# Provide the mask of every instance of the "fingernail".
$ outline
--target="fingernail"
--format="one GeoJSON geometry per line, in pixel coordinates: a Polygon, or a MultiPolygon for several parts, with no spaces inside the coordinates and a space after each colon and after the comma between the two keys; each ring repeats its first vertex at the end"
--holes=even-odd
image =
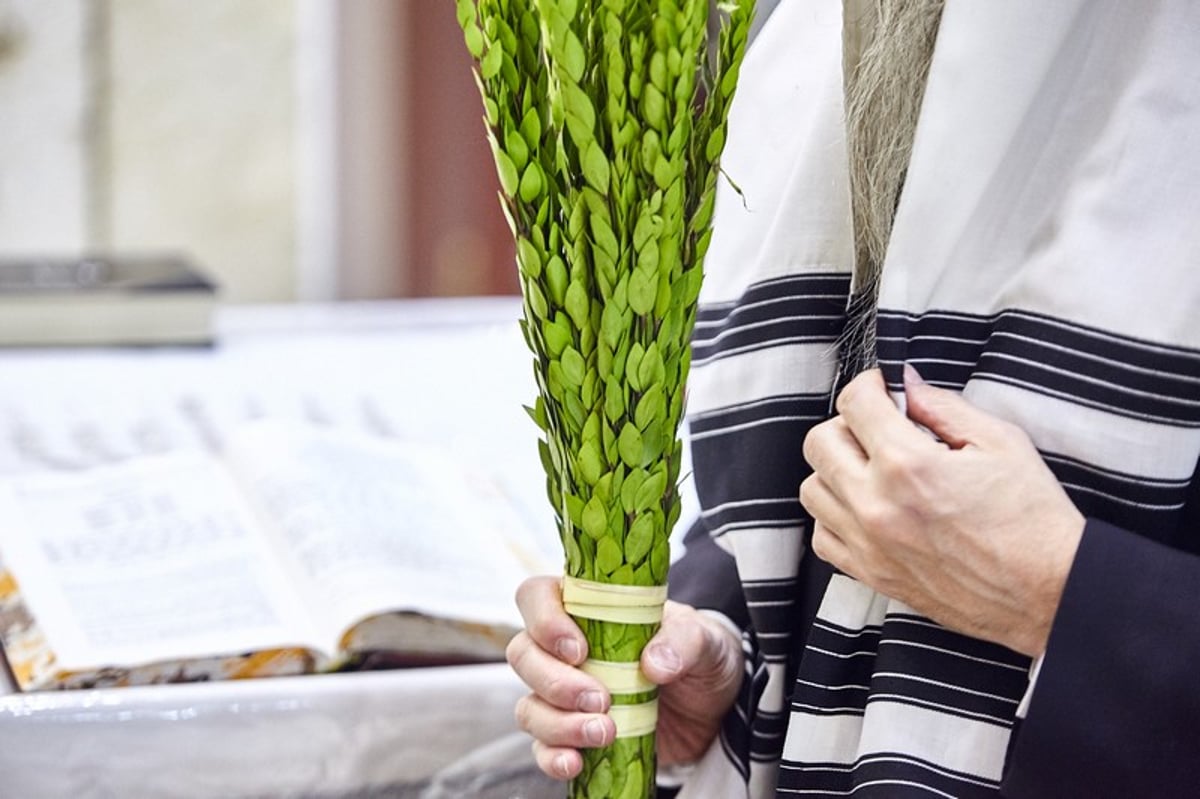
{"type": "Polygon", "coordinates": [[[919,372],[910,363],[905,363],[903,370],[905,385],[919,385],[925,382],[919,372]]]}
{"type": "Polygon", "coordinates": [[[556,773],[561,776],[566,777],[570,776],[569,773],[569,764],[567,756],[564,754],[559,754],[554,758],[553,767],[556,773]]]}
{"type": "Polygon", "coordinates": [[[668,673],[674,673],[680,670],[682,663],[681,659],[677,653],[669,646],[664,644],[656,644],[648,649],[648,656],[651,662],[659,669],[668,673]]]}
{"type": "Polygon", "coordinates": [[[600,713],[604,712],[604,697],[599,691],[587,691],[580,695],[578,702],[578,709],[583,712],[592,713],[600,713]]]}
{"type": "Polygon", "coordinates": [[[602,745],[606,737],[606,732],[604,724],[598,719],[591,719],[586,722],[584,726],[585,737],[589,744],[596,746],[602,745]]]}
{"type": "Polygon", "coordinates": [[[558,640],[555,646],[557,655],[563,660],[572,664],[577,663],[582,657],[582,648],[578,641],[572,638],[563,638],[558,640]]]}

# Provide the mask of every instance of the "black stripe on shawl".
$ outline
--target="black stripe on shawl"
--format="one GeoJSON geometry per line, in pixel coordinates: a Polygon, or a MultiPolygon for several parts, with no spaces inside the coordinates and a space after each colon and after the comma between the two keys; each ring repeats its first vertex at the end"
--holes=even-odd
{"type": "Polygon", "coordinates": [[[890,389],[901,390],[900,366],[906,362],[913,364],[927,381],[939,385],[961,389],[968,380],[986,380],[1009,385],[1117,415],[1185,428],[1200,428],[1200,352],[1131,338],[1040,314],[1011,309],[987,317],[936,311],[914,314],[881,310],[878,322],[878,352],[890,389]]]}
{"type": "Polygon", "coordinates": [[[836,715],[862,712],[868,698],[913,703],[955,715],[981,719],[1008,726],[1027,684],[1029,659],[1000,646],[959,635],[918,616],[890,613],[881,627],[846,628],[819,617],[809,633],[791,703],[793,710],[813,715],[836,715]]]}
{"type": "Polygon", "coordinates": [[[692,365],[699,366],[716,359],[788,344],[835,342],[841,334],[845,323],[845,311],[850,279],[846,275],[819,273],[784,277],[752,285],[736,302],[706,305],[699,308],[692,343],[692,365]]]}
{"type": "Polygon", "coordinates": [[[940,766],[923,759],[902,753],[878,752],[861,758],[853,764],[825,763],[782,764],[779,783],[780,793],[804,789],[806,796],[819,795],[845,796],[847,790],[855,788],[854,795],[889,797],[917,796],[926,799],[933,794],[920,786],[927,786],[948,796],[970,799],[977,797],[993,797],[1000,784],[985,778],[940,766]],[[851,768],[854,772],[853,785],[849,784],[851,768]]]}

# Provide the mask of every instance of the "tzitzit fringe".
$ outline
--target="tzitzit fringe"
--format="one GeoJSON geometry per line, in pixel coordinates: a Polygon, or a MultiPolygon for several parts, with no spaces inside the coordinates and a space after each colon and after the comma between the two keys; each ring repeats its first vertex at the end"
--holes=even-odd
{"type": "MultiPolygon", "coordinates": [[[[564,608],[575,617],[618,623],[639,624],[653,624],[661,621],[667,590],[665,586],[644,587],[605,584],[564,576],[562,587],[564,608]]],[[[595,677],[615,696],[645,693],[657,688],[642,674],[638,663],[602,661],[589,658],[580,668],[595,677]]],[[[616,725],[616,738],[636,737],[652,733],[656,729],[658,699],[636,704],[612,705],[608,713],[616,725]]]]}

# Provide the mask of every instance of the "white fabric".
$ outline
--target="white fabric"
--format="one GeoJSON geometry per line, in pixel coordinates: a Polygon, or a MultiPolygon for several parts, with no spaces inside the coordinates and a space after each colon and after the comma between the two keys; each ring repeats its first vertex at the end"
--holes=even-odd
{"type": "MultiPolygon", "coordinates": [[[[885,374],[906,361],[931,372],[960,375],[946,381],[986,410],[1024,427],[1049,462],[1077,476],[1064,484],[1074,499],[1121,518],[1168,519],[1200,456],[1200,403],[1192,397],[1200,336],[1200,281],[1193,276],[1200,261],[1200,81],[1200,9],[1185,0],[1146,3],[1019,0],[985,3],[947,2],[880,290],[881,323],[903,331],[880,341],[885,374]],[[978,340],[953,338],[956,325],[992,331],[978,340]],[[977,348],[969,355],[947,356],[958,345],[977,348]],[[1158,504],[1140,498],[1148,491],[1164,495],[1158,504]]],[[[777,10],[745,62],[731,120],[725,169],[745,194],[722,188],[701,303],[711,309],[697,335],[714,348],[694,369],[690,403],[710,416],[780,396],[808,396],[831,389],[837,352],[829,341],[798,346],[783,335],[721,350],[750,326],[737,320],[754,291],[788,276],[847,274],[853,261],[842,115],[841,7],[825,0],[790,0],[777,10]]],[[[1012,691],[1011,676],[1026,680],[1028,663],[941,641],[946,634],[899,604],[835,577],[814,629],[824,635],[887,643],[889,655],[905,647],[951,661],[981,682],[951,682],[875,667],[867,709],[793,706],[784,759],[824,764],[825,771],[877,768],[889,758],[991,795],[997,788],[1021,691],[1012,691]],[[879,680],[989,703],[987,710],[966,712],[953,703],[876,693],[879,680]],[[989,693],[988,680],[1006,682],[1005,692],[989,693]]],[[[739,522],[729,510],[775,499],[705,497],[706,465],[696,455],[702,512],[736,556],[743,585],[795,575],[802,527],[739,522]],[[754,546],[740,546],[743,530],[754,531],[754,546]]],[[[748,784],[734,770],[723,738],[698,766],[681,797],[774,796],[776,764],[763,756],[751,760],[748,784]]],[[[781,711],[780,662],[769,662],[757,713],[781,711]]],[[[708,440],[780,420],[729,415],[741,426],[707,431],[708,440]]],[[[870,795],[887,796],[889,781],[881,778],[870,795]]],[[[813,683],[828,694],[855,686],[813,683]]]]}

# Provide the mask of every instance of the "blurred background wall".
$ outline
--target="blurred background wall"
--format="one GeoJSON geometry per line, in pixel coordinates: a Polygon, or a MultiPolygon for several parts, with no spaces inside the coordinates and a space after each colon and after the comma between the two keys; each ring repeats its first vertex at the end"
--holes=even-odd
{"type": "Polygon", "coordinates": [[[218,278],[228,302],[315,300],[516,292],[512,247],[495,195],[497,185],[483,133],[479,101],[451,0],[0,0],[0,256],[173,250],[186,252],[218,278]]]}

